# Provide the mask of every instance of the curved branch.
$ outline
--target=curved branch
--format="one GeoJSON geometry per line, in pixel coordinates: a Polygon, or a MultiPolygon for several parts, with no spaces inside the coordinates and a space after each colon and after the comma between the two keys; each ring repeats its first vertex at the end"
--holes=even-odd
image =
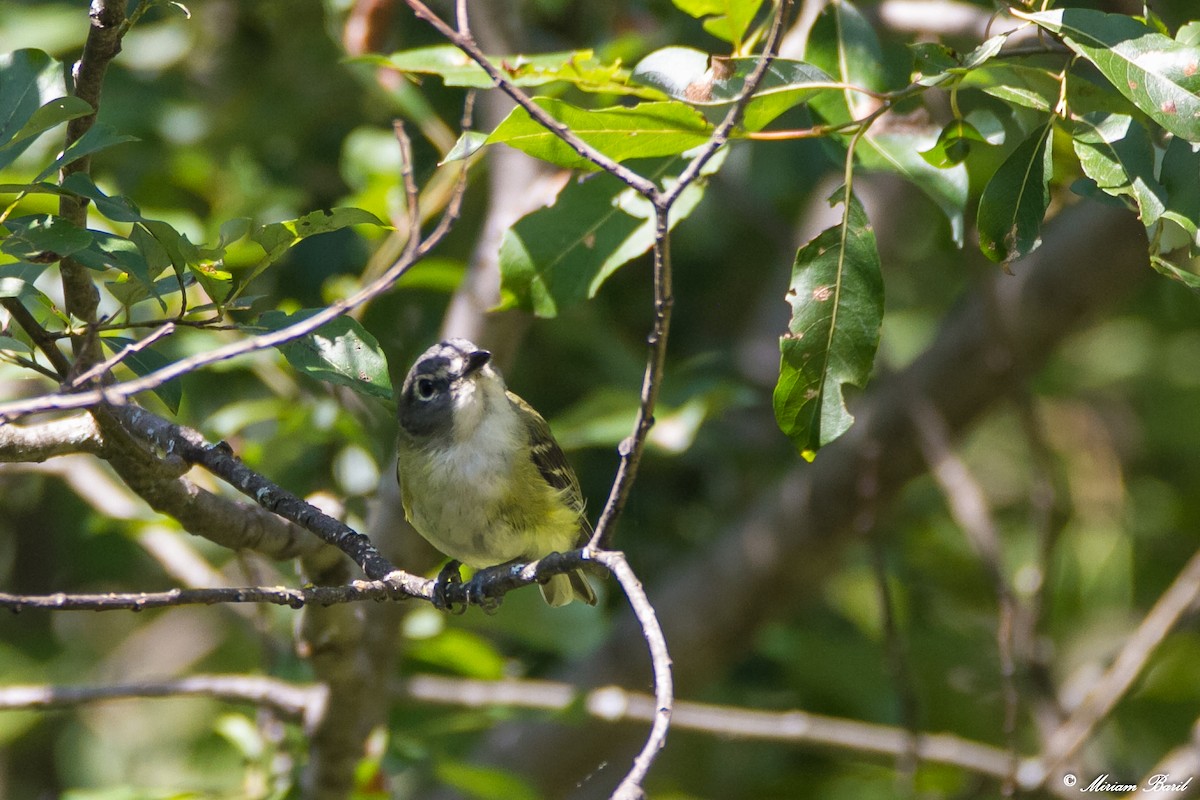
{"type": "Polygon", "coordinates": [[[103,439],[93,418],[85,414],[31,425],[20,425],[12,424],[0,425],[0,462],[41,462],[53,457],[75,453],[100,453],[103,448],[103,439]]]}

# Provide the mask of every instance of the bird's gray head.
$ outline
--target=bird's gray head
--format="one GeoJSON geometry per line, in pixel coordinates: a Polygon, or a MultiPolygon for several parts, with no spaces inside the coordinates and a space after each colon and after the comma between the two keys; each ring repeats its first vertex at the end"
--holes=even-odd
{"type": "Polygon", "coordinates": [[[432,346],[417,359],[404,380],[398,403],[398,418],[402,430],[414,438],[449,437],[453,429],[455,417],[463,415],[467,408],[485,402],[485,392],[477,391],[477,382],[482,378],[495,379],[503,390],[498,374],[489,364],[492,354],[465,339],[449,339],[432,346]]]}

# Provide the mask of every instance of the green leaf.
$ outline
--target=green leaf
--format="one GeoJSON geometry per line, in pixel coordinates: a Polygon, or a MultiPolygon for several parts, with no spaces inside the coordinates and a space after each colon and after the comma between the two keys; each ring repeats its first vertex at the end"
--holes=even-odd
{"type": "Polygon", "coordinates": [[[980,201],[977,218],[981,250],[993,261],[1008,263],[1030,253],[1040,245],[1040,227],[1049,203],[1049,180],[1052,170],[1052,157],[1049,145],[1052,126],[1048,123],[1021,143],[998,168],[984,189],[980,201]]]}
{"type": "Polygon", "coordinates": [[[964,119],[955,119],[943,128],[935,144],[930,148],[919,153],[926,162],[939,169],[949,168],[963,162],[969,154],[972,142],[984,144],[988,143],[985,137],[972,125],[964,119]]]}
{"type": "MultiPolygon", "coordinates": [[[[286,253],[291,247],[310,236],[331,232],[355,225],[366,224],[384,228],[390,228],[373,214],[362,209],[351,207],[342,207],[313,212],[297,219],[263,225],[250,229],[249,238],[263,248],[265,255],[244,280],[242,286],[246,286],[286,253]]],[[[221,234],[223,240],[226,234],[241,230],[241,224],[239,220],[236,228],[227,231],[223,228],[221,234]]],[[[203,268],[196,275],[208,289],[206,279],[211,276],[202,275],[203,268]]]]}
{"type": "Polygon", "coordinates": [[[65,218],[53,215],[39,215],[9,219],[5,224],[12,233],[0,242],[0,251],[26,261],[42,263],[51,263],[79,252],[90,246],[93,241],[93,232],[79,227],[65,218]]]}
{"type": "MultiPolygon", "coordinates": [[[[645,94],[640,89],[628,85],[619,63],[605,64],[596,59],[591,49],[525,55],[488,56],[489,61],[518,86],[533,87],[559,82],[566,82],[586,91],[645,94]]],[[[492,79],[477,63],[455,46],[446,44],[408,50],[385,56],[366,56],[356,59],[410,74],[429,74],[441,77],[446,86],[486,89],[494,88],[492,79]]]]}
{"type": "Polygon", "coordinates": [[[1182,227],[1194,242],[1197,238],[1200,221],[1200,145],[1193,145],[1180,138],[1173,138],[1167,145],[1162,161],[1159,176],[1167,195],[1166,208],[1161,216],[1182,227]]]}
{"type": "MultiPolygon", "coordinates": [[[[675,155],[707,142],[712,128],[701,114],[684,104],[672,101],[643,103],[633,107],[617,107],[595,110],[583,109],[552,98],[534,98],[535,103],[589,144],[617,161],[675,155]]],[[[557,136],[532,119],[523,108],[517,106],[488,137],[488,144],[503,143],[537,158],[566,168],[596,170],[597,166],[580,155],[557,136]]]]}
{"type": "Polygon", "coordinates": [[[68,176],[62,183],[62,188],[91,201],[99,213],[111,220],[119,222],[137,222],[142,220],[141,212],[133,202],[124,197],[107,195],[96,186],[88,175],[82,172],[76,172],[68,176]]]}
{"type": "Polygon", "coordinates": [[[0,335],[0,351],[30,354],[33,352],[32,347],[28,344],[6,335],[0,335]]]}
{"type": "MultiPolygon", "coordinates": [[[[172,364],[169,359],[150,348],[145,348],[127,354],[121,362],[138,376],[144,376],[172,364]]],[[[173,414],[177,414],[182,398],[182,381],[173,379],[151,390],[173,414]]],[[[126,348],[138,345],[136,340],[115,336],[104,336],[99,340],[115,355],[126,348]]]]}
{"type": "Polygon", "coordinates": [[[481,132],[468,130],[463,132],[452,148],[442,159],[442,163],[457,161],[469,158],[488,144],[488,135],[481,132]]]}
{"type": "Polygon", "coordinates": [[[961,56],[952,49],[939,43],[923,42],[910,45],[915,63],[914,82],[926,86],[935,86],[964,75],[977,68],[999,54],[1010,33],[1006,32],[991,37],[965,56],[961,56]]]}
{"type": "Polygon", "coordinates": [[[138,248],[136,243],[129,239],[99,231],[91,231],[94,240],[89,247],[72,255],[74,259],[85,266],[98,271],[114,268],[127,274],[132,278],[148,286],[152,281],[149,264],[138,248]]]}
{"type": "Polygon", "coordinates": [[[1090,114],[1072,122],[1073,146],[1084,172],[1102,190],[1111,196],[1132,198],[1136,204],[1144,225],[1149,228],[1155,224],[1165,209],[1166,192],[1154,177],[1154,151],[1148,132],[1126,115],[1090,114]]]}
{"type": "MultiPolygon", "coordinates": [[[[692,48],[673,46],[658,50],[648,55],[634,67],[632,79],[700,109],[708,120],[714,124],[720,121],[740,96],[746,80],[758,65],[758,58],[716,58],[692,48]]],[[[826,72],[805,62],[786,59],[774,59],[753,97],[744,108],[741,125],[744,130],[757,131],[786,111],[809,100],[818,93],[833,91],[827,86],[832,80],[826,72]]]]}
{"type": "Polygon", "coordinates": [[[1159,256],[1153,254],[1150,259],[1151,266],[1159,273],[1183,284],[1191,290],[1200,292],[1200,275],[1187,271],[1159,256]]]}
{"type": "MultiPolygon", "coordinates": [[[[521,308],[542,317],[554,317],[561,309],[594,296],[605,280],[624,264],[653,246],[655,221],[653,206],[616,178],[606,173],[567,183],[551,207],[539,209],[523,217],[504,234],[500,249],[502,308],[521,308]]],[[[672,227],[694,209],[705,192],[703,179],[689,185],[672,208],[668,221],[672,227]]],[[[649,176],[669,185],[687,161],[673,158],[649,176]]],[[[705,166],[704,176],[714,172],[723,158],[722,154],[705,166]]]]}
{"type": "MultiPolygon", "coordinates": [[[[819,15],[810,34],[806,56],[811,63],[849,86],[878,91],[885,88],[883,54],[879,40],[869,23],[851,3],[842,1],[828,4],[819,15]]],[[[867,94],[849,88],[836,92],[824,93],[812,100],[811,105],[829,123],[839,125],[861,118],[875,108],[877,101],[867,94]]]]}
{"type": "MultiPolygon", "coordinates": [[[[919,153],[936,145],[938,133],[934,127],[898,126],[882,134],[870,129],[860,138],[855,150],[856,159],[866,168],[893,172],[904,177],[936,203],[947,217],[955,243],[962,246],[964,234],[964,213],[969,185],[966,167],[960,164],[939,168],[927,162],[919,153]]],[[[819,16],[810,35],[808,56],[815,65],[829,72],[841,83],[878,91],[884,88],[883,51],[875,32],[857,9],[847,1],[828,4],[819,16]]],[[[841,125],[863,118],[877,108],[878,101],[863,92],[846,89],[841,91],[820,93],[809,102],[830,124],[841,125]]]]}
{"type": "Polygon", "coordinates": [[[762,0],[672,0],[676,7],[693,17],[698,19],[703,18],[703,28],[715,37],[733,44],[735,49],[740,51],[743,37],[762,4],[762,0]]]}
{"type": "Polygon", "coordinates": [[[477,800],[539,800],[541,794],[522,777],[506,770],[455,761],[441,761],[436,765],[435,772],[439,781],[446,784],[462,795],[477,800]]]}
{"type": "Polygon", "coordinates": [[[797,252],[787,297],[793,311],[788,333],[780,339],[781,357],[780,376],[774,392],[773,402],[777,424],[809,461],[819,449],[845,432],[854,420],[846,408],[843,390],[847,384],[864,387],[871,373],[883,316],[883,286],[874,233],[858,200],[852,196],[842,224],[824,231],[797,252]]]}
{"type": "Polygon", "coordinates": [[[74,142],[53,162],[34,178],[34,182],[42,181],[63,167],[79,159],[119,144],[138,140],[137,137],[118,133],[110,127],[102,123],[96,123],[74,142]]]}
{"type": "Polygon", "coordinates": [[[67,95],[63,66],[41,50],[21,49],[12,52],[0,53],[0,145],[8,145],[25,129],[40,109],[51,101],[67,95]]]}
{"type": "MultiPolygon", "coordinates": [[[[386,358],[376,339],[355,319],[344,316],[327,323],[308,335],[278,348],[293,367],[299,371],[326,382],[347,386],[367,396],[390,398],[392,393],[386,358]]],[[[305,309],[289,315],[279,311],[270,311],[259,317],[259,324],[270,330],[278,330],[317,314],[319,309],[305,309]]]]}
{"type": "Polygon", "coordinates": [[[931,164],[922,156],[922,151],[936,146],[937,136],[936,129],[914,126],[910,129],[903,128],[882,133],[869,132],[861,138],[855,152],[856,159],[867,169],[888,171],[903,176],[936,204],[942,211],[950,225],[952,239],[960,248],[964,240],[964,212],[969,192],[969,178],[965,164],[955,164],[940,168],[931,164]]]}
{"type": "Polygon", "coordinates": [[[34,283],[45,270],[45,264],[18,263],[0,265],[0,297],[17,298],[34,316],[38,323],[49,330],[62,331],[69,319],[51,299],[36,287],[34,283]]]}
{"type": "MultiPolygon", "coordinates": [[[[10,141],[0,146],[0,169],[7,167],[27,149],[40,134],[64,122],[93,113],[93,108],[85,101],[72,95],[50,100],[35,111],[22,128],[15,133],[10,141]]],[[[0,141],[5,134],[0,131],[0,141]]]]}
{"type": "Polygon", "coordinates": [[[1174,40],[1128,16],[1085,9],[1059,9],[1029,14],[1013,12],[1019,17],[1032,21],[1044,29],[1059,35],[1071,49],[1093,63],[1118,91],[1167,130],[1190,141],[1200,140],[1200,47],[1174,40]]]}
{"type": "Polygon", "coordinates": [[[265,250],[269,259],[273,261],[297,243],[310,236],[334,231],[354,225],[367,224],[385,228],[389,227],[373,214],[362,209],[350,207],[345,207],[313,212],[297,219],[263,225],[252,231],[249,237],[265,250]]]}

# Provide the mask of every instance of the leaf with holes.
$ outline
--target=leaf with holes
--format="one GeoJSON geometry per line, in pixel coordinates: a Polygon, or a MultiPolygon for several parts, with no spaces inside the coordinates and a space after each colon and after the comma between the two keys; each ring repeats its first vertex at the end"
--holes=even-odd
{"type": "MultiPolygon", "coordinates": [[[[541,97],[533,99],[536,104],[586,142],[616,161],[677,155],[708,141],[712,128],[702,115],[684,103],[670,101],[643,103],[633,107],[616,107],[594,110],[584,109],[556,99],[541,97]]],[[[579,154],[556,135],[531,118],[525,109],[517,106],[487,138],[489,144],[503,143],[537,158],[565,168],[595,170],[597,166],[579,154]]]]}
{"type": "Polygon", "coordinates": [[[1057,9],[1032,14],[1014,13],[1061,37],[1068,47],[1091,62],[1117,90],[1165,129],[1190,141],[1200,141],[1200,46],[1172,39],[1131,17],[1086,9],[1057,9]]]}
{"type": "MultiPolygon", "coordinates": [[[[741,95],[746,80],[758,65],[758,58],[714,58],[701,51],[685,47],[673,46],[654,51],[637,63],[631,79],[661,91],[700,110],[711,123],[718,124],[741,95]]],[[[758,88],[743,110],[741,125],[744,130],[757,131],[788,110],[807,102],[820,93],[834,91],[827,85],[833,80],[826,72],[802,61],[777,58],[772,60],[758,88]]]]}
{"type": "Polygon", "coordinates": [[[827,229],[797,251],[787,298],[793,310],[788,332],[780,339],[781,357],[780,374],[772,400],[777,422],[806,459],[813,460],[817,450],[845,432],[854,421],[845,403],[844,390],[847,385],[864,387],[870,375],[879,339],[883,313],[883,285],[874,233],[858,200],[851,196],[842,224],[827,229]]]}
{"type": "MultiPolygon", "coordinates": [[[[899,174],[937,204],[948,220],[955,243],[961,246],[964,238],[964,211],[968,194],[968,177],[965,165],[953,164],[940,168],[928,163],[919,153],[936,145],[939,132],[933,125],[906,125],[882,132],[869,129],[859,140],[855,152],[856,159],[863,167],[899,174]]],[[[808,56],[812,63],[848,86],[878,91],[885,88],[884,57],[881,43],[865,17],[849,2],[830,3],[816,20],[810,40],[808,56]]],[[[840,125],[863,119],[877,109],[879,101],[867,93],[848,88],[837,92],[824,92],[811,98],[810,104],[829,124],[840,125]]]]}
{"type": "MultiPolygon", "coordinates": [[[[343,315],[297,340],[277,347],[290,364],[299,371],[326,382],[347,386],[364,395],[388,399],[393,395],[385,356],[376,339],[357,320],[343,315]]],[[[262,314],[258,323],[274,332],[318,313],[318,309],[305,309],[289,315],[279,311],[272,311],[262,314]]]]}
{"type": "Polygon", "coordinates": [[[993,261],[1008,263],[1030,253],[1040,245],[1040,228],[1050,200],[1049,181],[1052,170],[1051,149],[1049,145],[1052,126],[1048,124],[1036,131],[1018,146],[1000,165],[985,187],[981,196],[977,216],[981,251],[993,261]]]}

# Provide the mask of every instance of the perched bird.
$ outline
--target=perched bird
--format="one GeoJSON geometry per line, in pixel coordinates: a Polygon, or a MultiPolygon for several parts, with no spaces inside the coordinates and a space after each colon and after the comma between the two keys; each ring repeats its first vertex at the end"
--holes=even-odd
{"type": "MultiPolygon", "coordinates": [[[[465,339],[448,339],[428,349],[415,362],[404,381],[398,401],[399,437],[397,466],[405,515],[414,528],[436,548],[454,560],[442,576],[455,577],[460,562],[479,569],[516,561],[529,561],[582,546],[591,535],[577,478],[542,416],[506,387],[488,352],[465,339]]],[[[550,606],[563,606],[576,598],[594,606],[597,598],[582,572],[576,571],[554,576],[540,587],[544,598],[550,606]]]]}

